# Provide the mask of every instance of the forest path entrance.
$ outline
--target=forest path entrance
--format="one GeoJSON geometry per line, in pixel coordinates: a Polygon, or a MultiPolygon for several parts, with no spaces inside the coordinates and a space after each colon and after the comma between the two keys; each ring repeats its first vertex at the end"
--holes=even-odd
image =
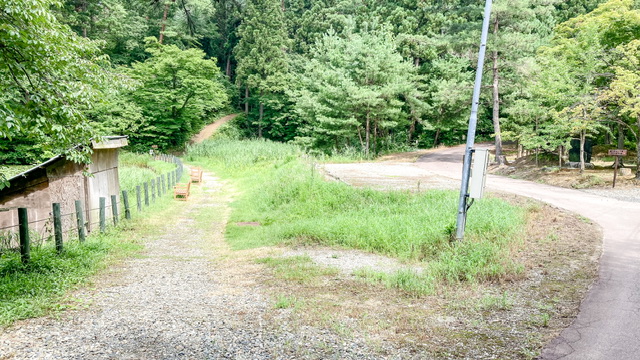
{"type": "Polygon", "coordinates": [[[232,114],[225,116],[208,125],[202,130],[198,134],[194,135],[191,139],[192,143],[200,143],[212,136],[222,125],[228,122],[238,116],[240,114],[232,114]]]}
{"type": "MultiPolygon", "coordinates": [[[[640,204],[632,202],[616,200],[571,189],[559,188],[532,182],[490,175],[487,180],[487,187],[494,190],[512,193],[536,199],[576,213],[595,221],[603,230],[603,254],[600,261],[599,278],[587,294],[580,307],[580,311],[575,321],[543,351],[542,359],[636,359],[640,350],[640,220],[640,204]]],[[[420,157],[416,164],[418,168],[437,175],[451,178],[459,186],[461,175],[464,146],[433,150],[420,157]]]]}
{"type": "Polygon", "coordinates": [[[70,294],[67,299],[72,308],[48,317],[24,320],[0,331],[0,359],[301,359],[378,359],[377,349],[371,349],[364,339],[349,339],[323,328],[294,326],[274,305],[274,300],[264,282],[270,278],[263,265],[255,263],[257,258],[281,254],[283,249],[263,248],[248,250],[232,250],[223,237],[234,195],[228,184],[205,171],[202,184],[193,184],[192,193],[184,208],[170,217],[154,221],[163,224],[162,229],[142,241],[146,247],[142,253],[108,269],[95,278],[91,286],[70,294]]]}

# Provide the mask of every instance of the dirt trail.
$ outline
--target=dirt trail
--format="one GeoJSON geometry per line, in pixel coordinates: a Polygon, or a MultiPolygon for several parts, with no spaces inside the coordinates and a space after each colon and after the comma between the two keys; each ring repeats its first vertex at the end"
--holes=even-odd
{"type": "Polygon", "coordinates": [[[222,125],[228,122],[238,116],[240,114],[233,114],[225,116],[219,119],[213,123],[208,125],[191,139],[191,143],[200,143],[212,136],[222,125]]]}
{"type": "Polygon", "coordinates": [[[280,359],[305,358],[312,359],[376,359],[375,352],[361,339],[346,340],[321,328],[293,328],[274,319],[273,299],[263,291],[263,267],[255,263],[256,258],[283,252],[278,249],[261,249],[246,251],[231,251],[222,235],[226,225],[231,197],[221,182],[210,174],[204,173],[204,184],[192,186],[192,193],[185,209],[164,220],[165,226],[160,235],[145,240],[145,249],[142,254],[108,270],[96,279],[92,287],[80,290],[69,297],[80,309],[64,311],[56,316],[21,321],[5,329],[0,329],[0,359],[280,359]]]}
{"type": "MultiPolygon", "coordinates": [[[[602,227],[604,236],[603,253],[600,263],[599,278],[582,302],[578,316],[572,325],[568,328],[543,351],[542,359],[637,359],[640,348],[640,238],[640,204],[608,198],[570,189],[559,188],[536,183],[497,176],[488,176],[487,186],[492,189],[530,197],[579,214],[594,221],[602,227]]],[[[421,157],[415,164],[420,168],[442,176],[450,177],[459,184],[461,173],[461,161],[464,147],[455,147],[431,152],[421,157]]]]}

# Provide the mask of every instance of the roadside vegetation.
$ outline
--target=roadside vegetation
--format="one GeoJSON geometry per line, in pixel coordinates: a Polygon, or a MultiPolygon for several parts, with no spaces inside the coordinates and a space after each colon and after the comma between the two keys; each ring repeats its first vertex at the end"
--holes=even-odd
{"type": "Polygon", "coordinates": [[[314,159],[305,155],[295,146],[265,141],[217,139],[191,147],[188,151],[187,160],[210,169],[232,181],[241,192],[234,203],[226,237],[234,249],[243,249],[282,244],[304,244],[346,247],[382,254],[408,261],[425,263],[426,268],[424,272],[395,274],[393,280],[383,279],[393,286],[420,293],[432,293],[440,283],[474,282],[499,279],[505,276],[518,274],[523,269],[511,260],[510,250],[521,240],[525,211],[498,199],[490,198],[478,202],[475,209],[480,216],[471,217],[467,226],[467,241],[460,243],[452,242],[457,200],[457,193],[450,191],[433,191],[417,194],[401,191],[385,192],[354,188],[342,183],[325,181],[315,165],[314,159]],[[256,223],[261,226],[243,226],[244,223],[256,223]]]}
{"type": "MultiPolygon", "coordinates": [[[[89,235],[84,243],[79,242],[73,231],[65,233],[64,251],[60,254],[56,253],[54,239],[34,233],[32,237],[31,261],[26,265],[21,262],[19,250],[8,246],[0,246],[0,326],[9,325],[17,320],[42,316],[57,310],[72,309],[83,305],[70,296],[69,291],[89,284],[91,276],[113,263],[142,249],[140,240],[157,232],[159,219],[164,219],[171,212],[177,211],[176,207],[181,205],[173,202],[169,196],[160,197],[142,213],[132,212],[133,219],[127,222],[121,221],[117,227],[109,226],[106,233],[100,235],[97,231],[89,235]]],[[[150,174],[153,178],[159,173],[168,171],[174,168],[173,164],[152,160],[150,156],[123,153],[121,159],[126,164],[119,175],[122,184],[138,184],[150,174]]],[[[13,244],[11,233],[3,232],[0,236],[2,244],[13,244]]]]}

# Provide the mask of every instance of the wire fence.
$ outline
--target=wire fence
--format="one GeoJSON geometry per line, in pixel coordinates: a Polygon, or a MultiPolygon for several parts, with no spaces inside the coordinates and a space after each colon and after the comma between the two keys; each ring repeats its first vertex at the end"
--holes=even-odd
{"type": "Polygon", "coordinates": [[[156,199],[170,194],[170,189],[182,178],[183,164],[179,158],[172,156],[161,154],[153,157],[157,160],[174,163],[175,169],[156,178],[136,186],[133,195],[124,189],[120,194],[112,194],[107,197],[99,197],[99,207],[87,208],[85,203],[79,199],[74,201],[75,211],[61,214],[61,203],[51,203],[49,209],[51,209],[47,216],[33,220],[29,220],[29,208],[17,208],[18,224],[0,227],[0,253],[20,251],[23,263],[30,262],[30,249],[55,244],[57,252],[62,252],[65,244],[71,241],[84,242],[89,234],[97,232],[104,233],[111,227],[116,226],[122,221],[131,219],[134,207],[139,214],[150,206],[156,199]]]}

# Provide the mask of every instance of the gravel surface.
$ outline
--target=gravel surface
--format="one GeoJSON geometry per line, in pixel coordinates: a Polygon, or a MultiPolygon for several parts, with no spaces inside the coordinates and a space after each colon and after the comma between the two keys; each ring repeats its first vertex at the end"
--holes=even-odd
{"type": "Polygon", "coordinates": [[[623,201],[634,202],[640,202],[640,189],[583,189],[582,191],[592,194],[607,197],[612,198],[623,201]]]}
{"type": "Polygon", "coordinates": [[[219,181],[207,174],[202,188],[196,186],[186,212],[167,220],[162,236],[148,240],[142,256],[130,259],[98,277],[92,289],[81,290],[72,295],[85,309],[65,311],[57,316],[21,321],[11,327],[0,330],[0,359],[293,359],[345,359],[412,358],[411,353],[387,349],[389,356],[380,356],[385,346],[372,351],[362,339],[346,339],[326,329],[288,326],[286,313],[279,314],[273,306],[273,300],[261,292],[260,273],[262,268],[251,261],[235,257],[224,242],[222,234],[228,212],[228,198],[222,194],[219,181]],[[212,207],[220,208],[220,216],[211,220],[210,226],[197,226],[194,219],[199,212],[212,207]]]}

